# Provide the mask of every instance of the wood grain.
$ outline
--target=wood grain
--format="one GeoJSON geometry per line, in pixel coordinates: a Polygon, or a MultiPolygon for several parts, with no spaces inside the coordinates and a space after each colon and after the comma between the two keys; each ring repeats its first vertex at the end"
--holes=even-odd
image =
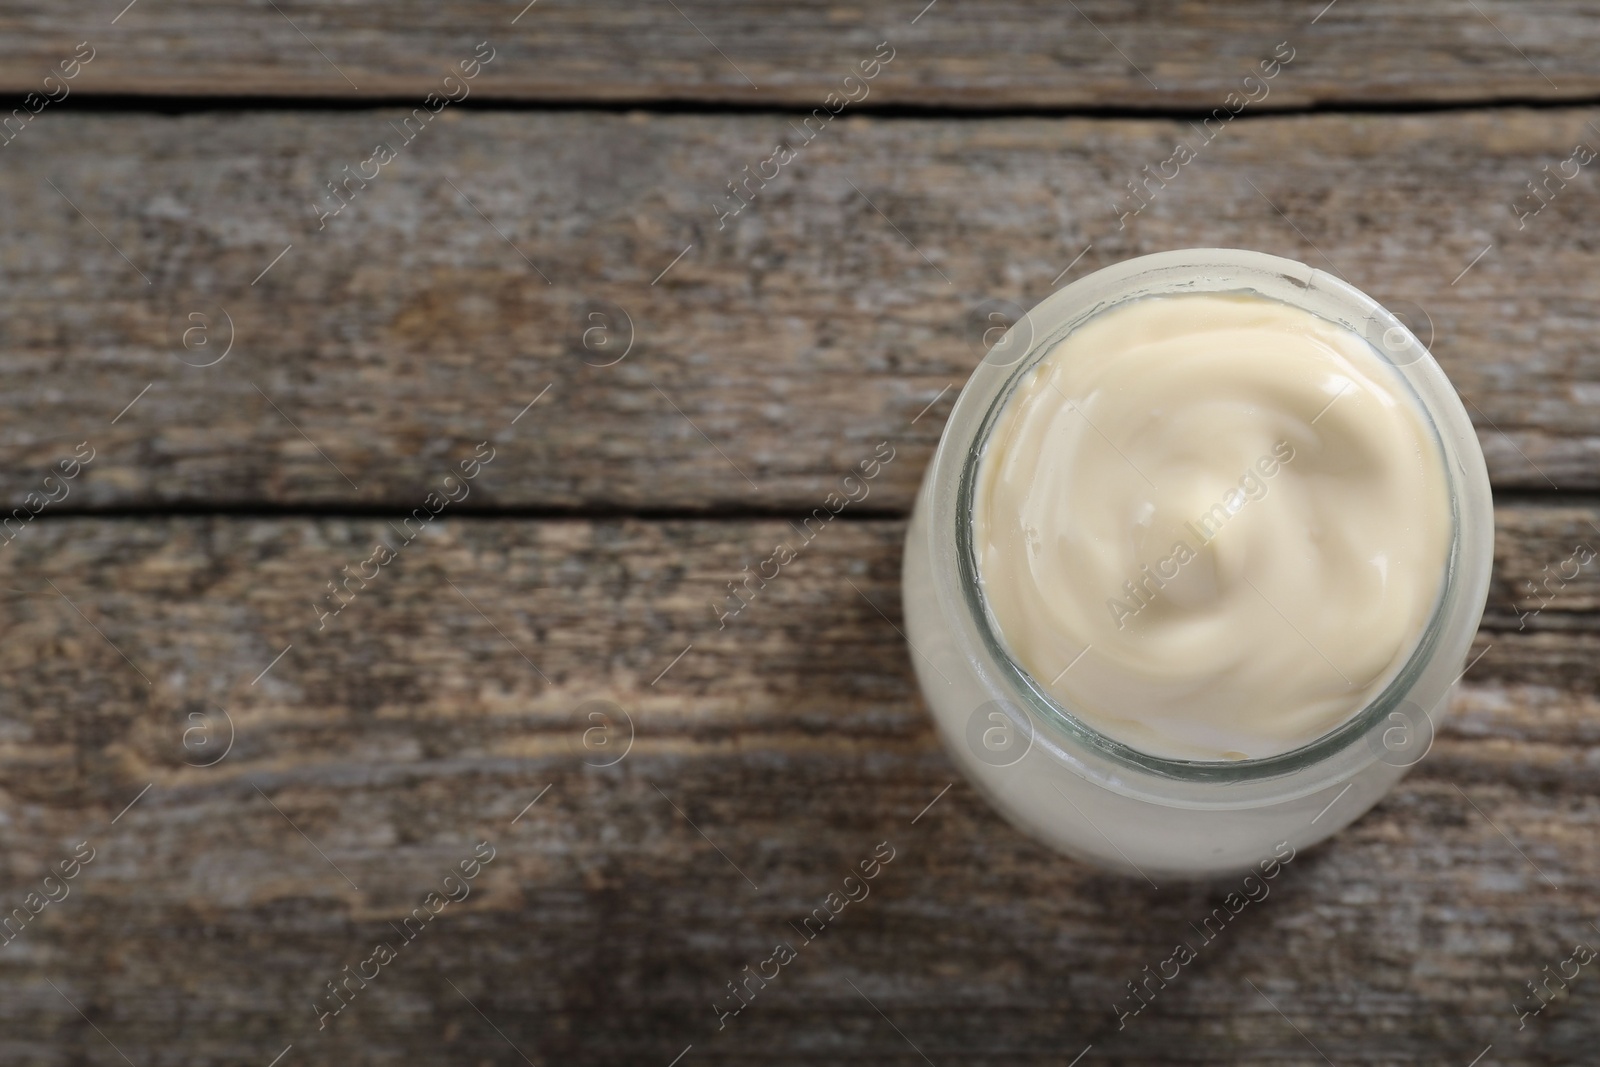
{"type": "MultiPolygon", "coordinates": [[[[0,882],[12,907],[80,840],[98,850],[72,887],[0,951],[0,1057],[17,1064],[120,1063],[109,1042],[136,1063],[267,1063],[292,1042],[291,1063],[668,1063],[691,1043],[693,1062],[902,1063],[936,1062],[1063,1064],[1092,1042],[1097,1063],[1320,1063],[1305,1038],[1332,1059],[1468,1062],[1492,1041],[1497,1064],[1575,1061],[1593,1041],[1596,991],[1585,979],[1519,1033],[1511,998],[1593,932],[1594,826],[1600,817],[1593,565],[1518,633],[1516,616],[1492,621],[1436,749],[1380,807],[1328,844],[1305,854],[1150,1007],[1119,1032],[1112,1004],[1218,903],[1227,886],[1137,886],[1056,858],[1013,832],[956,776],[917,698],[898,624],[899,520],[837,521],[722,631],[708,601],[789,527],[778,521],[437,520],[319,633],[311,604],[323,582],[391,533],[383,520],[196,518],[39,520],[0,559],[7,597],[0,774],[8,823],[0,882]],[[883,840],[897,851],[867,899],[851,907],[721,1031],[711,1005],[883,840]],[[319,1033],[312,999],[378,942],[484,839],[498,850],[481,878],[319,1033]],[[631,749],[584,743],[589,700],[609,700],[632,716],[631,749]],[[1526,677],[1535,652],[1560,670],[1526,677]]],[[[1496,589],[1518,589],[1600,508],[1501,508],[1496,589]]]]}
{"type": "Polygon", "coordinates": [[[1600,16],[1577,0],[1528,5],[1492,0],[1471,4],[1432,0],[1404,5],[1251,0],[1159,7],[1103,0],[1063,6],[1043,0],[992,0],[986,3],[800,4],[753,0],[714,4],[633,4],[620,0],[469,1],[445,7],[419,2],[317,4],[305,0],[250,0],[224,8],[195,0],[170,0],[93,13],[39,0],[21,0],[0,15],[0,88],[31,91],[58,61],[86,38],[98,51],[79,88],[102,93],[352,98],[419,96],[436,88],[447,67],[487,39],[499,52],[493,74],[479,89],[485,98],[526,101],[667,100],[813,108],[883,40],[897,48],[895,62],[875,86],[870,103],[926,107],[1122,107],[1211,109],[1280,41],[1292,41],[1297,64],[1269,98],[1270,106],[1366,102],[1583,98],[1600,91],[1600,74],[1591,59],[1600,43],[1600,16]]]}
{"type": "Polygon", "coordinates": [[[1600,760],[1600,571],[1563,562],[1600,540],[1600,391],[1592,167],[1518,225],[1529,182],[1600,137],[1600,14],[1575,0],[1178,6],[1004,0],[881,8],[779,4],[490,3],[120,0],[100,12],[24,0],[0,11],[0,87],[22,99],[85,39],[96,57],[0,154],[0,498],[22,507],[81,441],[96,457],[0,554],[0,916],[13,915],[81,841],[96,849],[70,890],[0,945],[0,1061],[8,1065],[697,1064],[1552,1064],[1592,1060],[1600,991],[1592,972],[1521,1030],[1513,1003],[1580,940],[1596,945],[1600,760]],[[1473,663],[1430,755],[1378,808],[1286,871],[1152,1006],[1119,1028],[1114,1007],[1232,887],[1134,885],[1058,858],[1006,826],[953,769],[918,698],[899,627],[899,551],[913,490],[996,308],[1031,305],[1068,279],[1136,254],[1202,244],[1261,248],[1335,271],[1414,318],[1469,404],[1500,496],[1494,580],[1473,663]],[[870,491],[724,627],[727,588],[882,441],[896,450],[870,491]],[[724,1026],[713,1006],[883,841],[897,851],[874,887],[724,1026]],[[1224,98],[1283,40],[1294,62],[1137,216],[1121,194],[1224,98]],[[482,441],[494,462],[334,616],[327,585],[356,570],[482,441]],[[496,859],[413,943],[396,927],[484,840],[496,859]],[[813,143],[795,128],[885,39],[895,59],[813,143]],[[483,40],[496,60],[414,139],[398,128],[483,40]],[[316,998],[384,941],[399,957],[320,1030],[316,998]],[[381,140],[397,155],[322,227],[313,205],[381,140]],[[736,217],[726,191],[782,143],[799,151],[736,217]]]}
{"type": "Polygon", "coordinates": [[[1150,120],[840,120],[808,146],[784,117],[467,113],[447,109],[408,145],[395,133],[402,111],[91,116],[46,112],[16,141],[0,182],[0,365],[6,374],[0,486],[16,502],[79,440],[99,456],[60,508],[363,506],[410,510],[460,451],[490,439],[503,456],[495,478],[468,507],[807,511],[882,440],[899,450],[867,506],[905,512],[953,396],[980,355],[991,300],[1030,306],[1068,278],[1139,253],[1199,245],[1251,246],[1332,269],[1413,317],[1470,406],[1497,488],[1600,488],[1600,323],[1592,297],[1594,176],[1586,168],[1520,229],[1510,204],[1579,140],[1600,144],[1600,112],[1507,110],[1417,117],[1336,115],[1236,120],[1141,213],[1119,223],[1112,196],[1194,131],[1188,124],[1150,120]],[[398,143],[400,156],[321,229],[311,206],[325,183],[366,159],[379,139],[398,143]],[[800,154],[722,230],[714,207],[725,184],[789,137],[800,154]]]}

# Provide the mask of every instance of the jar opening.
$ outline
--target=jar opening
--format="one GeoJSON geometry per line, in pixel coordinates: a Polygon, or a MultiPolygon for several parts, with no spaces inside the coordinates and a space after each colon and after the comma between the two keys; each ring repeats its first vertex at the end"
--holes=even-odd
{"type": "Polygon", "coordinates": [[[1019,321],[996,347],[1008,355],[1004,364],[990,363],[988,374],[1004,374],[960,463],[954,513],[955,561],[966,609],[982,644],[1023,712],[1070,746],[1097,754],[1109,764],[1184,782],[1236,783],[1277,778],[1322,762],[1372,739],[1376,727],[1399,714],[1411,730],[1424,728],[1415,718],[1426,717],[1430,744],[1434,709],[1422,709],[1406,699],[1434,659],[1464,594],[1463,572],[1463,476],[1426,393],[1448,385],[1426,348],[1403,320],[1344,282],[1304,266],[1255,253],[1243,253],[1260,263],[1298,268],[1273,275],[1282,293],[1240,281],[1236,264],[1217,261],[1241,253],[1197,250],[1144,258],[1166,262],[1139,273],[1132,260],[1109,290],[1092,275],[1055,295],[1019,321]],[[983,595],[974,534],[975,501],[980,463],[996,425],[1020,385],[1051,349],[1094,317],[1134,301],[1178,292],[1249,296],[1295,306],[1366,338],[1372,351],[1391,367],[1413,399],[1438,447],[1449,510],[1449,545],[1438,593],[1426,623],[1404,663],[1379,693],[1333,728],[1299,747],[1273,755],[1232,760],[1182,759],[1156,755],[1105,734],[1050,692],[1013,656],[983,595]],[[1187,259],[1180,285],[1171,277],[1174,259],[1187,259]],[[1081,286],[1086,299],[1067,300],[1081,286]]]}

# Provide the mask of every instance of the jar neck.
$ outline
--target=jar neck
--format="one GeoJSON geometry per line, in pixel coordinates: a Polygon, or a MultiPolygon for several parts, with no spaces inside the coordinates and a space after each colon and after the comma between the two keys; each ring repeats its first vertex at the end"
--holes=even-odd
{"type": "MultiPolygon", "coordinates": [[[[956,588],[946,591],[977,656],[1037,728],[1038,738],[1060,758],[1099,778],[1149,786],[1264,787],[1294,776],[1309,784],[1324,777],[1335,781],[1384,755],[1372,742],[1400,713],[1413,716],[1407,697],[1431,686],[1443,695],[1449,684],[1439,685],[1439,663],[1460,665],[1481,613],[1493,543],[1487,478],[1477,444],[1458,398],[1422,343],[1399,320],[1350,285],[1298,263],[1256,253],[1227,250],[1188,250],[1131,260],[1067,286],[1029,313],[997,347],[1012,357],[1006,366],[985,362],[958,401],[936,460],[931,535],[951,548],[956,588]],[[1233,761],[1181,760],[1152,755],[1102,733],[1049,692],[1011,654],[982,598],[972,521],[979,464],[990,433],[1016,386],[1057,343],[1088,319],[1117,305],[1144,297],[1194,292],[1245,293],[1297,306],[1371,338],[1374,332],[1385,339],[1377,354],[1390,362],[1415,398],[1440,449],[1451,513],[1451,534],[1446,572],[1433,612],[1405,663],[1380,693],[1335,728],[1300,747],[1273,756],[1233,761]]],[[[1422,710],[1434,722],[1434,708],[1422,710]]]]}

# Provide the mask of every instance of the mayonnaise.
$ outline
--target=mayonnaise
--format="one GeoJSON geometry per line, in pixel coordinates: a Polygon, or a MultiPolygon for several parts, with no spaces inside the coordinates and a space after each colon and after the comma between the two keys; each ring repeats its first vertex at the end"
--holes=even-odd
{"type": "Polygon", "coordinates": [[[1301,747],[1343,723],[1388,685],[1416,647],[1441,596],[1454,524],[1440,446],[1405,380],[1357,334],[1301,309],[1261,297],[1194,293],[1133,300],[1096,316],[1062,340],[1017,383],[984,444],[973,498],[972,533],[983,601],[1012,658],[1072,714],[1101,733],[1157,757],[1199,760],[1261,758],[1301,747]]]}

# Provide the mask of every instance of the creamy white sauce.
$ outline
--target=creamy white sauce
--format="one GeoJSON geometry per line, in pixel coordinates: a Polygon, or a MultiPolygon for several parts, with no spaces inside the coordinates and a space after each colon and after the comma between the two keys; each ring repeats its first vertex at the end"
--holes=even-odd
{"type": "Polygon", "coordinates": [[[1358,335],[1310,313],[1263,297],[1196,295],[1155,297],[1123,304],[1095,317],[1057,344],[1017,385],[982,449],[972,520],[980,583],[988,610],[1014,660],[1086,725],[1135,748],[1167,758],[1210,760],[1258,758],[1298,748],[1335,728],[1375,697],[1403,666],[1424,632],[1441,592],[1453,532],[1442,456],[1424,413],[1399,374],[1358,335]]]}

